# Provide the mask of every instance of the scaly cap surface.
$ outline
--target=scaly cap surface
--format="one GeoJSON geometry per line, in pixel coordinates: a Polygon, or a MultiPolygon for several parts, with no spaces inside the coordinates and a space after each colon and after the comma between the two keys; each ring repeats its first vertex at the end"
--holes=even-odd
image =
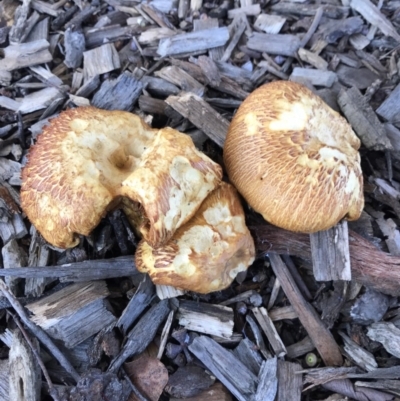
{"type": "Polygon", "coordinates": [[[22,172],[21,205],[27,216],[48,242],[61,248],[73,247],[78,243],[77,234],[88,235],[98,224],[107,211],[122,203],[123,207],[130,212],[131,221],[145,227],[144,236],[149,235],[148,240],[155,244],[167,240],[177,228],[193,215],[207,194],[219,183],[222,173],[220,167],[196,149],[190,139],[172,128],[166,137],[164,130],[153,130],[137,116],[129,112],[100,110],[93,107],[81,107],[63,112],[45,127],[36,144],[31,148],[27,163],[22,172]],[[175,168],[183,156],[192,169],[190,173],[198,178],[197,185],[178,190],[186,180],[186,172],[175,168]],[[182,199],[188,199],[191,203],[182,210],[170,209],[177,191],[182,199]],[[143,177],[144,172],[153,162],[160,165],[148,180],[143,177]],[[184,156],[167,154],[174,146],[180,149],[183,142],[187,148],[184,156]],[[149,199],[142,195],[147,191],[153,195],[149,199]],[[164,152],[167,158],[156,160],[164,152]],[[168,152],[162,150],[162,146],[168,147],[168,152]],[[158,216],[153,210],[161,210],[158,216]],[[170,217],[167,222],[163,213],[170,217]],[[135,187],[129,188],[130,181],[135,187]]]}
{"type": "Polygon", "coordinates": [[[310,233],[331,228],[343,218],[354,220],[360,216],[364,204],[362,171],[360,165],[359,140],[345,119],[327,105],[316,95],[307,88],[295,82],[279,81],[264,85],[253,92],[240,106],[231,123],[224,147],[224,160],[230,180],[253,208],[271,223],[288,230],[310,233]]]}
{"type": "Polygon", "coordinates": [[[138,270],[144,273],[148,273],[155,284],[169,285],[183,289],[203,293],[207,293],[223,289],[229,286],[239,272],[246,270],[250,264],[254,261],[255,249],[253,240],[245,223],[244,213],[236,190],[229,184],[222,182],[220,186],[210,194],[192,219],[177,230],[173,237],[163,246],[153,248],[146,241],[142,240],[137,248],[135,259],[138,270]]]}

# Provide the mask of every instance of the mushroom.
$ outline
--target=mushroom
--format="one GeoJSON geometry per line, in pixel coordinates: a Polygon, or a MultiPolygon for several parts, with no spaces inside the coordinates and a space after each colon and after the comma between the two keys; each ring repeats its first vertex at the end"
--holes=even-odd
{"type": "Polygon", "coordinates": [[[253,209],[262,214],[265,220],[287,230],[310,233],[328,229],[344,218],[351,220],[358,219],[364,206],[362,172],[360,167],[359,140],[346,120],[333,110],[311,91],[299,83],[284,81],[278,81],[264,85],[253,92],[241,105],[231,122],[224,147],[224,161],[229,178],[253,209]]]}
{"type": "Polygon", "coordinates": [[[253,240],[245,222],[244,213],[236,190],[230,185],[222,182],[219,187],[212,192],[202,204],[195,216],[188,222],[177,230],[172,238],[164,245],[156,248],[151,246],[143,239],[139,244],[135,256],[136,265],[138,270],[144,273],[148,273],[155,284],[171,285],[181,289],[204,293],[221,290],[229,286],[239,272],[244,271],[254,261],[255,249],[253,240]]]}
{"type": "Polygon", "coordinates": [[[93,107],[82,107],[63,112],[45,127],[36,144],[31,148],[27,163],[22,172],[21,205],[27,216],[48,242],[60,248],[74,247],[79,241],[78,234],[87,235],[97,226],[108,210],[119,206],[123,208],[132,222],[153,247],[168,241],[177,229],[190,219],[210,192],[219,185],[222,175],[221,167],[196,149],[190,137],[170,128],[152,129],[137,116],[129,112],[100,110],[93,107]]]}

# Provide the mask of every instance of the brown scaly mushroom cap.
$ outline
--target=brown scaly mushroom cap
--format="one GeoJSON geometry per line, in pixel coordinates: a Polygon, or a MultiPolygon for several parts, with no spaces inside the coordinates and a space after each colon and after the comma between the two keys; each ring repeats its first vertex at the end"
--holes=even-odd
{"type": "Polygon", "coordinates": [[[21,205],[27,216],[49,243],[61,248],[74,247],[79,241],[77,234],[87,235],[97,226],[108,210],[120,205],[124,208],[133,224],[138,225],[145,239],[153,245],[158,245],[168,240],[179,227],[191,218],[207,195],[219,184],[222,174],[221,167],[196,149],[190,137],[170,128],[158,130],[152,129],[137,116],[128,112],[99,110],[93,107],[82,107],[63,112],[45,127],[36,144],[31,148],[26,166],[22,172],[21,205]]]}
{"type": "Polygon", "coordinates": [[[230,180],[253,208],[272,224],[288,230],[309,233],[327,229],[335,225],[343,218],[353,220],[358,219],[364,206],[362,172],[360,167],[359,140],[346,120],[333,110],[311,91],[299,83],[284,81],[277,81],[263,86],[254,91],[240,106],[231,123],[224,147],[224,160],[230,180]]]}
{"type": "Polygon", "coordinates": [[[171,285],[181,289],[204,293],[221,290],[229,286],[239,272],[244,271],[254,261],[255,249],[253,240],[245,224],[244,213],[236,190],[230,185],[222,182],[221,185],[209,195],[193,218],[183,226],[179,228],[171,239],[164,246],[153,248],[143,240],[139,244],[135,255],[136,265],[139,271],[149,274],[154,284],[171,285]]]}

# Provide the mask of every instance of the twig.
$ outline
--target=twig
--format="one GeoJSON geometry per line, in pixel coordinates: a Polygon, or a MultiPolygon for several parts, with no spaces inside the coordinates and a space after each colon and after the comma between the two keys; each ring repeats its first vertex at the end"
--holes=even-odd
{"type": "Polygon", "coordinates": [[[7,313],[11,316],[23,335],[26,341],[30,347],[38,362],[41,368],[46,380],[49,387],[49,392],[52,397],[55,401],[60,401],[59,395],[57,390],[53,384],[46,368],[36,348],[32,342],[26,331],[15,314],[8,310],[7,313]]]}
{"type": "Polygon", "coordinates": [[[323,7],[319,7],[316,12],[312,23],[304,37],[302,39],[300,43],[300,48],[304,48],[311,38],[317,29],[323,15],[324,10],[323,7]]]}
{"type": "MultiPolygon", "coordinates": [[[[349,229],[351,267],[354,280],[364,285],[389,295],[400,296],[400,288],[398,284],[400,279],[400,257],[391,255],[380,250],[372,243],[349,229]]],[[[256,242],[256,246],[259,252],[265,251],[291,255],[306,259],[311,261],[311,255],[309,235],[305,234],[290,232],[274,226],[265,224],[262,225],[250,227],[256,242]]]]}
{"type": "Polygon", "coordinates": [[[57,347],[52,340],[45,331],[30,320],[25,310],[16,298],[10,291],[3,280],[0,278],[0,289],[3,294],[8,300],[23,322],[29,329],[41,342],[51,353],[57,360],[60,364],[73,378],[78,383],[80,376],[71,364],[65,357],[57,347]]]}
{"type": "MultiPolygon", "coordinates": [[[[302,39],[299,44],[299,48],[304,48],[311,38],[312,36],[315,32],[320,22],[323,15],[323,7],[319,7],[317,10],[312,23],[307,32],[302,39]]],[[[282,72],[286,73],[289,69],[294,59],[293,57],[288,57],[281,69],[282,72]]]]}

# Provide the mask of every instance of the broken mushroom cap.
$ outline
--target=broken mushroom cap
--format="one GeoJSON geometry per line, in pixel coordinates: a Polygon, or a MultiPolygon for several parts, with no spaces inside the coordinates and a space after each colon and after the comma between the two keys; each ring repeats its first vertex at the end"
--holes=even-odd
{"type": "Polygon", "coordinates": [[[49,243],[61,248],[74,247],[79,241],[77,234],[87,235],[97,226],[108,210],[121,206],[126,212],[132,223],[138,227],[145,239],[153,245],[158,245],[168,240],[179,227],[191,218],[207,195],[219,184],[222,174],[220,166],[198,151],[188,136],[170,128],[158,130],[152,129],[137,116],[129,112],[100,110],[93,107],[82,107],[63,112],[45,127],[36,144],[31,148],[27,163],[22,172],[21,205],[30,220],[49,243]]]}
{"type": "Polygon", "coordinates": [[[194,291],[200,293],[207,293],[224,289],[230,285],[239,272],[244,271],[254,261],[255,249],[253,240],[245,222],[244,213],[236,190],[230,185],[222,182],[221,185],[211,193],[191,220],[177,230],[172,238],[163,246],[154,249],[144,239],[140,242],[135,255],[135,259],[138,270],[144,273],[148,273],[155,284],[170,285],[185,290],[194,291]]]}
{"type": "Polygon", "coordinates": [[[224,147],[224,160],[229,178],[252,208],[263,215],[264,219],[277,226],[292,231],[310,233],[328,229],[336,224],[343,218],[354,220],[360,217],[364,204],[362,171],[360,165],[359,140],[346,120],[333,110],[311,91],[299,83],[284,81],[277,81],[263,86],[253,92],[242,104],[231,122],[224,147]]]}

